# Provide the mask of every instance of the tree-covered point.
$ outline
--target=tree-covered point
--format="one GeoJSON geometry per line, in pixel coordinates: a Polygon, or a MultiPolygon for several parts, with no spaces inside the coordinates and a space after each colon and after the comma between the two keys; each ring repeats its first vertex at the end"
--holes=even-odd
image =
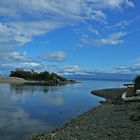
{"type": "Polygon", "coordinates": [[[140,75],[138,75],[134,80],[134,88],[135,90],[140,89],[140,75]]]}
{"type": "Polygon", "coordinates": [[[50,73],[46,71],[42,72],[39,73],[34,71],[34,70],[29,71],[25,71],[22,69],[16,69],[15,71],[11,71],[10,77],[15,77],[22,78],[26,80],[42,81],[59,82],[62,82],[67,80],[67,79],[58,75],[54,73],[50,73]]]}

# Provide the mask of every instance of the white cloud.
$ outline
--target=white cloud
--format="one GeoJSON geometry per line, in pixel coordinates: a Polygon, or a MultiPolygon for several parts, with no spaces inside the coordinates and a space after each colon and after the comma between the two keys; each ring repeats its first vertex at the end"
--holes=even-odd
{"type": "Polygon", "coordinates": [[[118,22],[111,26],[108,26],[107,24],[106,28],[109,29],[115,30],[120,29],[118,30],[122,29],[126,29],[125,28],[132,25],[133,27],[133,24],[140,21],[140,16],[138,16],[134,17],[134,18],[129,20],[125,20],[118,22]]]}
{"type": "Polygon", "coordinates": [[[137,58],[136,60],[131,63],[133,64],[119,66],[114,68],[115,71],[119,73],[127,73],[136,74],[140,74],[140,58],[137,58]]]}
{"type": "Polygon", "coordinates": [[[47,54],[43,55],[43,58],[42,56],[43,60],[45,60],[53,62],[61,62],[65,61],[67,56],[65,52],[61,51],[54,51],[56,52],[52,52],[46,53],[47,54]]]}
{"type": "Polygon", "coordinates": [[[90,75],[94,75],[96,73],[113,73],[128,74],[140,74],[140,60],[139,58],[135,60],[132,64],[126,65],[117,66],[113,68],[107,69],[89,69],[83,68],[78,65],[60,66],[62,67],[58,66],[51,65],[46,66],[46,70],[47,69],[51,68],[51,71],[53,71],[63,75],[71,75],[75,74],[90,75]]]}
{"type": "Polygon", "coordinates": [[[71,66],[58,67],[57,69],[57,73],[61,74],[62,75],[67,75],[80,74],[84,74],[82,75],[88,74],[92,71],[84,68],[79,67],[81,66],[75,65],[69,65],[71,66]]]}
{"type": "Polygon", "coordinates": [[[120,28],[123,29],[131,24],[132,23],[131,19],[130,21],[124,21],[126,20],[116,23],[114,26],[108,27],[110,28],[114,28],[112,29],[116,28],[120,28]]]}
{"type": "Polygon", "coordinates": [[[130,0],[92,0],[94,1],[91,0],[91,2],[93,2],[96,7],[96,8],[105,9],[122,9],[128,7],[134,7],[134,3],[130,0]]]}
{"type": "Polygon", "coordinates": [[[93,45],[97,46],[108,45],[115,45],[123,43],[124,41],[125,40],[121,39],[123,37],[127,34],[122,32],[116,32],[118,33],[114,33],[108,36],[106,37],[108,38],[104,38],[98,39],[94,41],[93,40],[93,45]]]}
{"type": "Polygon", "coordinates": [[[75,71],[79,71],[81,69],[80,66],[76,65],[72,65],[70,66],[65,66],[63,69],[68,72],[69,71],[70,72],[75,71]]]}
{"type": "Polygon", "coordinates": [[[4,52],[6,53],[0,52],[0,58],[1,58],[0,62],[6,61],[4,62],[10,62],[14,61],[15,63],[15,61],[22,62],[27,61],[31,61],[28,57],[26,51],[25,51],[22,53],[20,53],[15,51],[13,52],[4,52]]]}
{"type": "Polygon", "coordinates": [[[88,37],[90,36],[84,35],[82,36],[81,40],[86,44],[88,44],[94,46],[98,46],[98,47],[106,45],[115,45],[123,43],[125,41],[121,38],[127,35],[127,33],[121,32],[115,32],[117,33],[113,33],[111,34],[106,37],[96,39],[92,39],[88,37]]]}
{"type": "MultiPolygon", "coordinates": [[[[33,61],[28,58],[27,54],[21,53],[15,51],[18,46],[21,46],[34,40],[34,37],[43,35],[49,32],[62,27],[68,26],[79,25],[76,23],[84,23],[90,20],[90,21],[107,24],[107,18],[106,10],[122,10],[129,7],[134,7],[134,3],[130,0],[84,0],[38,0],[13,0],[15,1],[8,0],[0,1],[0,15],[1,19],[0,24],[0,57],[1,57],[0,66],[4,65],[1,61],[5,59],[5,66],[7,60],[7,65],[12,66],[34,67],[40,67],[40,64],[33,61]],[[12,63],[14,61],[19,61],[19,66],[16,62],[12,63]]],[[[113,34],[107,37],[92,40],[88,40],[88,37],[83,40],[86,42],[98,46],[106,45],[110,44],[113,45],[118,44],[123,42],[122,37],[126,35],[120,32],[120,33],[113,34]]],[[[50,61],[64,62],[66,58],[66,54],[61,51],[57,52],[49,53],[42,57],[47,60],[50,61]]],[[[94,28],[90,28],[89,31],[98,36],[100,35],[99,31],[94,28]]]]}
{"type": "Polygon", "coordinates": [[[129,7],[133,7],[134,5],[132,1],[128,0],[107,0],[109,1],[101,0],[73,0],[69,1],[63,0],[30,0],[30,5],[28,0],[20,1],[22,0],[15,0],[11,2],[11,0],[6,0],[4,1],[0,1],[0,15],[3,16],[3,17],[0,23],[0,38],[1,38],[0,42],[3,46],[7,46],[10,47],[9,43],[10,44],[14,46],[17,46],[22,45],[28,42],[32,41],[33,37],[35,36],[39,36],[53,30],[54,29],[59,28],[64,26],[68,26],[73,23],[80,22],[87,19],[101,21],[101,22],[105,21],[106,17],[106,14],[101,10],[108,9],[112,8],[110,9],[129,7]],[[7,21],[9,22],[4,22],[7,21]]]}
{"type": "Polygon", "coordinates": [[[16,22],[0,23],[0,38],[1,46],[0,44],[1,49],[6,50],[4,49],[9,49],[10,46],[14,47],[24,45],[26,43],[30,42],[33,38],[34,36],[38,36],[46,33],[52,30],[61,26],[63,26],[58,23],[55,23],[47,21],[43,20],[45,21],[40,21],[24,22],[16,22]]]}
{"type": "Polygon", "coordinates": [[[90,26],[87,30],[88,32],[94,34],[98,36],[100,35],[99,31],[91,27],[90,26]]]}
{"type": "Polygon", "coordinates": [[[131,68],[128,66],[119,66],[115,68],[114,69],[115,73],[131,73],[131,68]]]}
{"type": "Polygon", "coordinates": [[[1,64],[1,68],[6,68],[11,69],[22,68],[27,70],[32,69],[36,69],[41,68],[41,64],[40,63],[32,62],[22,62],[18,63],[17,62],[13,63],[3,63],[1,64]]]}

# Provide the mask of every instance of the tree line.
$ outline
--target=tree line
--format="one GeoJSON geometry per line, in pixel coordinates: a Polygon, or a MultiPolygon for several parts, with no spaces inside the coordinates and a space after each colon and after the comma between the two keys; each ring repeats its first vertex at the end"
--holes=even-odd
{"type": "Polygon", "coordinates": [[[51,81],[58,82],[62,82],[67,80],[66,78],[62,77],[59,75],[55,73],[49,73],[48,71],[40,72],[36,72],[33,70],[29,71],[25,71],[22,69],[17,69],[13,71],[11,71],[10,76],[11,77],[15,77],[22,78],[26,80],[42,81],[51,81]]]}

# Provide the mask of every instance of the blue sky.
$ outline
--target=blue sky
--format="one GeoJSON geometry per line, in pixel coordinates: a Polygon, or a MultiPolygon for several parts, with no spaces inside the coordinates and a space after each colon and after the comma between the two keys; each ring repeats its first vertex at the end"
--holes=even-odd
{"type": "Polygon", "coordinates": [[[83,74],[101,72],[108,73],[140,73],[140,38],[140,0],[73,0],[69,1],[63,0],[30,0],[30,2],[27,0],[21,1],[23,0],[4,0],[0,2],[0,70],[0,74],[6,74],[11,70],[18,68],[23,68],[27,70],[33,69],[37,71],[42,71],[46,70],[51,72],[55,72],[61,74],[83,74]]]}

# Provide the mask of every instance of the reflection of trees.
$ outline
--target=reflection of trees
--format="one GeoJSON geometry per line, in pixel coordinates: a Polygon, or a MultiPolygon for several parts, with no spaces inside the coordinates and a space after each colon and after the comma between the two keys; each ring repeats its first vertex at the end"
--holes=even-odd
{"type": "Polygon", "coordinates": [[[10,93],[13,94],[25,94],[23,93],[33,94],[37,92],[43,92],[45,94],[49,92],[53,92],[59,90],[59,89],[65,87],[63,86],[68,86],[66,85],[51,86],[44,86],[34,85],[20,84],[12,84],[11,82],[10,87],[10,93]]]}
{"type": "Polygon", "coordinates": [[[47,95],[43,97],[45,102],[47,101],[49,103],[56,105],[60,105],[64,104],[64,94],[62,89],[64,88],[61,86],[62,87],[58,86],[37,86],[20,84],[10,84],[10,90],[11,96],[12,96],[14,100],[19,98],[19,99],[24,101],[26,96],[33,94],[38,94],[38,93],[47,95]]]}
{"type": "MultiPolygon", "coordinates": [[[[14,93],[16,93],[16,94],[23,94],[23,85],[22,84],[20,85],[20,84],[18,85],[17,84],[10,84],[10,91],[14,91],[14,93]]],[[[13,92],[12,92],[13,93],[13,92]]]]}
{"type": "Polygon", "coordinates": [[[17,84],[10,84],[10,92],[13,94],[19,94],[28,93],[33,94],[37,92],[49,93],[47,92],[51,91],[52,92],[57,90],[60,88],[57,86],[41,86],[31,85],[17,84]]]}
{"type": "Polygon", "coordinates": [[[10,90],[12,94],[23,94],[25,92],[29,92],[31,94],[35,93],[34,92],[34,86],[27,86],[23,84],[10,84],[10,90]]]}
{"type": "MultiPolygon", "coordinates": [[[[30,93],[33,91],[34,94],[37,89],[39,91],[48,87],[42,87],[30,86],[11,84],[0,84],[0,140],[25,140],[28,134],[37,133],[49,130],[53,128],[53,126],[51,126],[51,122],[49,125],[49,120],[45,121],[42,120],[41,116],[38,115],[40,114],[36,114],[36,116],[32,116],[32,111],[37,112],[35,111],[39,112],[34,105],[32,106],[33,108],[32,110],[28,110],[28,106],[26,107],[27,103],[23,101],[27,100],[26,96],[24,96],[26,93],[27,97],[29,92],[30,93]],[[23,104],[25,105],[23,108],[23,104]],[[23,103],[22,105],[20,104],[23,103]]],[[[40,104],[41,104],[41,102],[40,100],[38,107],[40,107],[39,110],[41,108],[40,104]]],[[[27,105],[32,105],[32,102],[29,104],[27,105]]],[[[32,100],[32,99],[33,98],[29,99],[32,100]]],[[[42,110],[45,111],[47,110],[42,110]]]]}

